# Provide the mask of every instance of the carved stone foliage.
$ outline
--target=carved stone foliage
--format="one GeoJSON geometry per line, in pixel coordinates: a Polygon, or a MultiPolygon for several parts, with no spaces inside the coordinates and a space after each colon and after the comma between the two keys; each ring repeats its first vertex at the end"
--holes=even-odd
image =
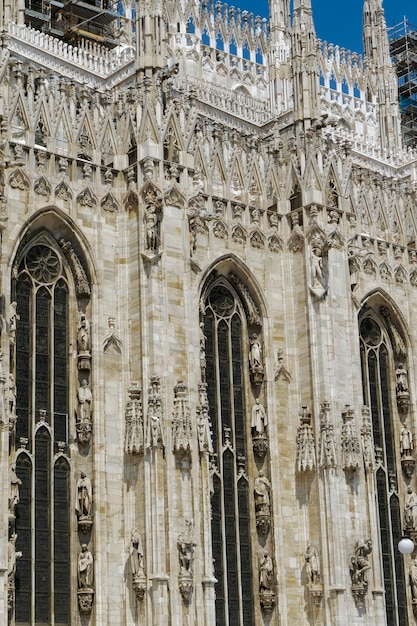
{"type": "Polygon", "coordinates": [[[369,560],[369,555],[372,551],[372,543],[371,539],[367,539],[364,543],[357,543],[351,558],[350,568],[350,572],[352,584],[352,593],[358,608],[362,608],[364,605],[364,599],[368,590],[368,572],[371,568],[369,560]]]}
{"type": "Polygon", "coordinates": [[[132,533],[131,539],[129,560],[130,564],[130,570],[132,577],[132,587],[135,593],[137,600],[143,601],[147,586],[146,577],[144,569],[144,561],[142,537],[135,528],[132,533]]]}
{"type": "Polygon", "coordinates": [[[13,189],[17,189],[21,191],[26,191],[29,187],[29,182],[26,176],[21,169],[16,169],[11,175],[9,179],[9,184],[13,189]]]}
{"type": "Polygon", "coordinates": [[[94,194],[90,188],[86,187],[77,197],[77,203],[82,206],[91,208],[96,206],[97,204],[97,200],[94,194]]]}
{"type": "Polygon", "coordinates": [[[185,532],[179,535],[177,541],[180,568],[179,575],[179,589],[185,603],[189,602],[191,598],[193,587],[194,569],[194,549],[196,545],[194,534],[192,520],[185,520],[185,532]]]}
{"type": "Polygon", "coordinates": [[[363,420],[361,432],[362,452],[365,470],[368,471],[372,471],[375,466],[375,454],[371,420],[369,407],[365,406],[362,409],[362,416],[363,420]]]}
{"type": "Polygon", "coordinates": [[[272,612],[276,601],[274,587],[275,589],[274,574],[274,565],[271,557],[266,551],[259,560],[259,597],[261,606],[264,612],[268,614],[272,612]]]}
{"type": "Polygon", "coordinates": [[[197,432],[198,444],[200,453],[208,452],[213,453],[211,427],[209,413],[209,406],[207,394],[207,383],[203,382],[198,385],[199,397],[199,403],[196,408],[196,414],[197,432]]]}
{"type": "Polygon", "coordinates": [[[306,567],[307,587],[310,598],[311,598],[316,606],[320,605],[323,594],[323,586],[321,580],[320,562],[318,552],[315,546],[310,544],[305,552],[304,557],[306,567]]]}
{"type": "Polygon", "coordinates": [[[71,200],[72,196],[72,194],[71,190],[69,186],[65,181],[62,181],[56,186],[55,191],[55,197],[60,200],[67,201],[71,200]]]}
{"type": "Polygon", "coordinates": [[[116,212],[119,210],[119,206],[117,201],[111,192],[108,192],[103,198],[101,201],[100,205],[103,210],[109,212],[116,212]]]}
{"type": "Polygon", "coordinates": [[[271,483],[262,470],[259,470],[258,475],[255,479],[254,484],[254,493],[255,507],[256,525],[258,530],[263,536],[269,533],[271,522],[271,512],[270,499],[271,483]]]}
{"type": "Polygon", "coordinates": [[[63,239],[61,239],[59,243],[70,265],[75,281],[77,295],[84,296],[91,294],[91,288],[84,269],[70,242],[63,239]]]}
{"type": "Polygon", "coordinates": [[[242,301],[249,324],[256,325],[260,327],[262,326],[262,321],[261,316],[259,310],[254,301],[246,286],[242,281],[237,275],[233,273],[229,273],[229,277],[240,297],[242,301]]]}
{"type": "Polygon", "coordinates": [[[337,464],[337,458],[333,423],[330,416],[330,405],[328,401],[324,401],[321,403],[320,424],[320,440],[319,463],[322,468],[336,468],[337,464]]]}
{"type": "Polygon", "coordinates": [[[347,404],[345,409],[342,413],[342,420],[343,420],[341,436],[342,460],[342,466],[345,471],[354,471],[358,469],[360,465],[360,450],[359,439],[357,435],[353,408],[352,410],[347,404]]]}
{"type": "Polygon", "coordinates": [[[143,453],[144,449],[144,431],[142,407],[141,396],[141,391],[136,382],[134,382],[128,390],[129,398],[126,404],[125,417],[125,452],[128,454],[134,454],[143,453]]]}
{"type": "Polygon", "coordinates": [[[192,450],[192,424],[190,411],[187,396],[187,385],[182,381],[178,381],[177,385],[174,388],[174,402],[172,428],[173,444],[173,449],[174,453],[183,454],[190,454],[192,450]]]}
{"type": "Polygon", "coordinates": [[[313,471],[316,467],[316,455],[314,434],[311,423],[311,414],[307,406],[303,406],[299,414],[300,418],[300,424],[297,433],[297,468],[299,472],[313,471]]]}
{"type": "Polygon", "coordinates": [[[36,181],[34,185],[34,190],[37,195],[40,195],[45,197],[46,198],[50,195],[51,191],[51,187],[47,180],[44,176],[40,176],[36,181]]]}
{"type": "Polygon", "coordinates": [[[146,447],[155,449],[160,448],[164,448],[163,417],[163,406],[161,392],[160,377],[156,375],[153,375],[150,380],[150,385],[148,399],[147,426],[147,430],[146,447]]]}

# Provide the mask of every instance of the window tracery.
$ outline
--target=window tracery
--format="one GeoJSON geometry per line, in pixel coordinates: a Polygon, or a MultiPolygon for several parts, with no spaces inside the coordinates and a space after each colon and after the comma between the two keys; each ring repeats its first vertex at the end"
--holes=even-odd
{"type": "Polygon", "coordinates": [[[251,452],[250,423],[246,418],[245,388],[247,381],[248,330],[242,306],[236,293],[228,283],[220,281],[214,284],[207,294],[205,310],[204,325],[207,390],[212,423],[214,455],[212,459],[212,538],[215,576],[218,582],[216,586],[216,625],[247,626],[254,623],[254,588],[252,559],[254,552],[251,537],[256,536],[256,529],[251,510],[254,505],[246,469],[246,460],[251,452]]]}
{"type": "Polygon", "coordinates": [[[381,561],[385,594],[385,603],[387,622],[399,626],[408,626],[404,567],[403,558],[396,546],[402,534],[402,523],[398,491],[398,477],[401,473],[396,443],[399,427],[396,407],[395,386],[396,377],[395,348],[392,344],[389,335],[390,331],[378,317],[369,313],[360,319],[360,344],[364,403],[370,408],[372,428],[376,459],[375,468],[375,489],[379,528],[381,561]]]}
{"type": "Polygon", "coordinates": [[[22,556],[16,561],[14,614],[16,624],[31,625],[53,623],[57,626],[69,626],[70,621],[70,463],[64,452],[68,443],[69,418],[68,375],[69,331],[68,326],[73,284],[60,250],[47,240],[39,239],[23,250],[18,259],[12,288],[18,314],[15,343],[12,347],[16,381],[16,412],[18,416],[15,429],[16,473],[21,481],[19,501],[15,508],[16,514],[12,529],[16,535],[16,549],[22,556]]]}

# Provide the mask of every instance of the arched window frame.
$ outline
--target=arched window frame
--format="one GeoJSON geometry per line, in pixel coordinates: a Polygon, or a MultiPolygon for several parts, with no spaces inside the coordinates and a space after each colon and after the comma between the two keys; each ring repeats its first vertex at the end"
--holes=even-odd
{"type": "MultiPolygon", "coordinates": [[[[203,296],[205,311],[203,318],[206,341],[207,377],[210,412],[213,429],[214,465],[212,469],[212,534],[215,575],[217,580],[216,589],[216,624],[231,626],[248,626],[256,621],[259,609],[256,602],[259,589],[258,565],[257,558],[260,547],[256,525],[252,478],[257,475],[258,471],[252,448],[250,407],[254,400],[248,364],[248,358],[250,346],[249,337],[255,329],[259,332],[259,325],[255,326],[248,321],[242,300],[235,288],[225,276],[219,274],[214,281],[207,280],[203,296]],[[244,426],[244,438],[243,445],[236,442],[236,435],[233,426],[229,432],[220,431],[221,426],[225,427],[222,420],[222,409],[219,405],[223,403],[219,387],[224,376],[214,376],[217,387],[215,394],[210,385],[210,363],[220,371],[219,356],[214,349],[212,354],[217,333],[217,327],[213,337],[213,349],[210,345],[210,334],[208,326],[208,311],[213,309],[210,305],[210,296],[217,287],[222,287],[228,291],[234,301],[234,309],[228,320],[238,315],[240,322],[240,369],[242,380],[242,390],[241,394],[243,402],[242,419],[244,426]],[[238,563],[237,580],[232,581],[225,563],[228,559],[226,533],[227,520],[236,519],[235,528],[237,555],[228,555],[238,563]],[[233,455],[232,462],[235,473],[234,491],[222,484],[226,455],[233,455]],[[249,560],[250,572],[243,572],[239,565],[243,557],[243,542],[247,542],[250,555],[249,560]],[[236,518],[236,510],[245,498],[247,503],[236,518]],[[234,584],[238,598],[230,598],[230,592],[234,584]],[[216,555],[221,550],[221,565],[216,567],[216,555]],[[229,514],[225,512],[227,502],[231,503],[229,514]],[[238,602],[234,613],[230,602],[238,602]],[[247,519],[244,519],[244,508],[247,512],[247,519]],[[216,514],[216,506],[221,513],[216,514]]],[[[216,313],[212,312],[213,325],[216,313]]],[[[219,314],[218,327],[222,320],[219,314]]],[[[229,380],[230,387],[236,388],[229,380]]],[[[229,362],[229,367],[236,367],[229,362]]]]}
{"type": "MultiPolygon", "coordinates": [[[[391,336],[394,327],[399,338],[401,333],[393,322],[387,308],[383,319],[372,307],[365,307],[359,316],[359,331],[363,394],[364,404],[370,407],[372,428],[375,450],[375,467],[374,484],[376,520],[378,528],[378,551],[383,584],[385,591],[385,602],[387,623],[397,626],[409,626],[408,618],[406,580],[403,557],[398,550],[397,544],[402,535],[403,521],[403,495],[404,485],[399,448],[401,421],[396,400],[396,361],[405,361],[405,355],[395,355],[391,336]],[[367,322],[369,330],[365,336],[367,322]]],[[[405,345],[401,337],[401,343],[405,352],[405,345]]]]}
{"type": "MultiPolygon", "coordinates": [[[[12,280],[12,298],[16,300],[19,280],[26,279],[29,285],[28,321],[29,331],[27,339],[29,390],[26,397],[30,397],[27,415],[27,438],[15,437],[15,450],[16,472],[19,477],[19,466],[23,459],[30,469],[30,488],[22,480],[21,491],[25,496],[16,506],[15,531],[17,535],[16,550],[23,552],[22,559],[17,559],[15,582],[15,625],[34,626],[45,623],[53,623],[57,626],[69,626],[74,621],[73,610],[75,589],[72,589],[71,538],[74,534],[75,520],[71,512],[71,462],[66,453],[70,433],[75,431],[75,401],[70,391],[77,388],[77,372],[75,359],[71,358],[70,347],[76,340],[76,321],[79,314],[74,277],[65,255],[55,240],[44,228],[34,236],[25,238],[16,255],[12,280]],[[54,392],[48,389],[48,410],[41,411],[35,404],[32,385],[36,385],[33,352],[37,328],[30,328],[37,313],[33,309],[38,293],[43,289],[53,290],[64,288],[65,298],[64,310],[65,326],[58,330],[55,307],[60,304],[54,291],[54,304],[49,306],[48,332],[53,334],[61,330],[63,335],[55,338],[57,342],[65,335],[65,346],[60,357],[66,364],[65,384],[66,388],[66,412],[62,414],[56,409],[55,394],[60,388],[53,367],[59,369],[58,360],[59,350],[55,344],[52,350],[53,360],[48,354],[48,383],[55,386],[54,392]],[[44,246],[50,249],[59,261],[59,275],[44,287],[41,280],[36,284],[23,264],[26,254],[37,246],[44,246]],[[21,545],[23,537],[19,535],[22,514],[30,520],[30,529],[25,548],[21,545]],[[37,448],[43,438],[46,445],[46,458],[43,469],[37,459],[37,448]],[[42,503],[37,495],[43,491],[35,482],[46,477],[44,490],[47,497],[42,503]],[[45,552],[48,561],[43,562],[37,552],[37,547],[43,543],[47,545],[45,552]]],[[[19,327],[18,321],[15,347],[11,356],[12,367],[18,363],[19,327]]],[[[19,402],[22,394],[17,380],[17,412],[19,417],[19,402]]]]}

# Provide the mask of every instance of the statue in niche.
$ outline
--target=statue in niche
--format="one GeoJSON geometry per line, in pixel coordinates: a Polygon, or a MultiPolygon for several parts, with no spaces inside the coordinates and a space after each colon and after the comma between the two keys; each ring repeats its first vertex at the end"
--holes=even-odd
{"type": "Polygon", "coordinates": [[[250,338],[249,361],[251,378],[253,383],[258,386],[262,383],[264,370],[263,366],[262,357],[262,346],[261,341],[257,333],[253,333],[250,338]]]}
{"type": "Polygon", "coordinates": [[[11,344],[15,344],[17,325],[17,321],[19,321],[20,317],[17,313],[17,302],[10,302],[9,319],[9,335],[11,344]]]}
{"type": "Polygon", "coordinates": [[[409,574],[410,584],[412,595],[413,605],[417,603],[417,561],[414,559],[412,559],[410,565],[409,570],[409,574]]]}
{"type": "Polygon", "coordinates": [[[88,549],[87,544],[82,544],[78,559],[78,589],[91,589],[93,584],[93,557],[92,553],[88,549]]]}
{"type": "Polygon", "coordinates": [[[144,192],[145,212],[145,249],[154,253],[158,252],[160,243],[159,222],[159,215],[161,208],[161,201],[154,187],[148,186],[144,192]]]}
{"type": "Polygon", "coordinates": [[[178,543],[179,556],[180,566],[180,573],[183,574],[188,573],[193,574],[194,548],[196,544],[194,540],[192,526],[192,521],[188,520],[185,520],[186,531],[185,531],[184,535],[179,535],[177,543],[178,543]]]}
{"type": "Polygon", "coordinates": [[[13,464],[10,470],[10,495],[8,503],[9,513],[10,515],[14,516],[15,507],[19,502],[20,498],[19,497],[19,488],[22,482],[17,476],[15,471],[17,466],[13,464]]]}
{"type": "Polygon", "coordinates": [[[272,559],[266,551],[260,559],[259,568],[259,589],[261,593],[264,590],[271,591],[273,588],[273,583],[274,569],[272,559]]]}
{"type": "Polygon", "coordinates": [[[87,422],[91,421],[91,415],[92,393],[89,387],[86,379],[83,379],[77,393],[78,406],[77,409],[77,417],[79,422],[87,422]]]}
{"type": "Polygon", "coordinates": [[[77,349],[79,353],[89,353],[91,349],[90,330],[90,325],[87,318],[85,314],[82,313],[80,317],[80,322],[77,329],[77,349]]]}
{"type": "Polygon", "coordinates": [[[400,432],[400,449],[401,457],[411,456],[414,448],[413,437],[412,433],[407,428],[403,427],[400,432]]]}
{"type": "Polygon", "coordinates": [[[17,534],[13,533],[10,538],[8,544],[8,584],[9,588],[14,588],[15,577],[16,569],[16,559],[22,557],[22,551],[16,551],[16,546],[17,534]]]}
{"type": "Polygon", "coordinates": [[[312,585],[316,585],[320,584],[320,568],[318,554],[316,549],[313,545],[309,545],[304,555],[304,557],[306,564],[306,571],[308,583],[312,585]]]}
{"type": "Polygon", "coordinates": [[[142,544],[142,540],[141,536],[135,528],[132,533],[131,541],[130,554],[130,562],[131,572],[133,577],[144,577],[143,551],[142,544]]]}
{"type": "Polygon", "coordinates": [[[253,406],[251,416],[251,426],[254,432],[258,434],[263,434],[268,423],[268,421],[265,409],[260,402],[259,398],[257,398],[253,406]]]}
{"type": "Polygon", "coordinates": [[[410,485],[407,491],[407,495],[405,501],[405,516],[404,516],[406,528],[411,529],[417,529],[417,495],[412,489],[410,485]]]}
{"type": "Polygon", "coordinates": [[[369,561],[369,555],[372,551],[372,543],[371,539],[367,539],[363,544],[357,544],[355,548],[354,554],[351,558],[351,564],[350,568],[352,583],[352,587],[361,586],[366,590],[368,585],[367,573],[371,568],[369,561]]]}
{"type": "Polygon", "coordinates": [[[9,376],[8,382],[5,386],[5,395],[7,411],[9,416],[15,416],[16,402],[16,387],[13,374],[11,373],[9,376]]]}
{"type": "Polygon", "coordinates": [[[79,518],[91,517],[92,499],[92,487],[90,479],[86,475],[82,470],[79,478],[77,482],[76,508],[77,514],[79,518]]]}
{"type": "Polygon", "coordinates": [[[271,486],[270,482],[262,470],[259,470],[258,477],[257,476],[254,483],[254,487],[255,505],[256,511],[261,511],[269,514],[270,508],[270,492],[271,486]]]}
{"type": "Polygon", "coordinates": [[[311,252],[311,264],[312,284],[313,290],[324,286],[324,269],[323,262],[322,253],[321,249],[316,245],[311,252]]]}
{"type": "Polygon", "coordinates": [[[396,390],[397,394],[408,393],[409,390],[408,385],[408,373],[405,368],[403,363],[399,363],[396,372],[396,390]]]}
{"type": "Polygon", "coordinates": [[[259,338],[258,334],[253,333],[250,340],[250,348],[249,359],[251,368],[256,369],[262,368],[262,347],[259,338]]]}
{"type": "Polygon", "coordinates": [[[185,533],[178,536],[177,542],[179,557],[180,568],[179,577],[179,589],[184,601],[188,603],[192,594],[193,584],[194,549],[196,545],[193,532],[192,521],[188,520],[185,520],[185,533]]]}

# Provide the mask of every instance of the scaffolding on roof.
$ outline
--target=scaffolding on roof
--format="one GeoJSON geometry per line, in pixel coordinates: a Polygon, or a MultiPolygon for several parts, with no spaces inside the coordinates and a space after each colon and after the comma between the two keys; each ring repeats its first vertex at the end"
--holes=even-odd
{"type": "Polygon", "coordinates": [[[111,48],[119,44],[116,38],[116,32],[115,25],[120,17],[117,0],[25,0],[25,21],[29,26],[63,39],[78,46],[82,39],[96,42],[111,48]]]}
{"type": "Polygon", "coordinates": [[[396,69],[398,80],[399,103],[402,116],[402,126],[405,144],[411,146],[417,147],[417,27],[411,25],[405,17],[403,22],[388,29],[390,41],[390,50],[396,69]]]}

